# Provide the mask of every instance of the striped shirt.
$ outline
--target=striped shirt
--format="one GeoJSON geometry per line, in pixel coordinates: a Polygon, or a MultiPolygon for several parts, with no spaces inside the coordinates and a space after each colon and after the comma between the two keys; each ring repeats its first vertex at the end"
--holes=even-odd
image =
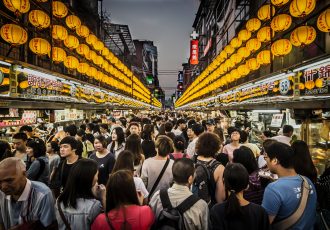
{"type": "Polygon", "coordinates": [[[23,223],[23,218],[27,221],[34,221],[39,220],[43,226],[47,227],[53,223],[56,219],[55,215],[54,202],[52,194],[50,189],[44,184],[40,182],[33,181],[27,180],[27,182],[23,191],[23,192],[17,201],[13,200],[10,195],[6,195],[0,190],[0,225],[4,225],[5,229],[8,229],[19,224],[23,223]]]}

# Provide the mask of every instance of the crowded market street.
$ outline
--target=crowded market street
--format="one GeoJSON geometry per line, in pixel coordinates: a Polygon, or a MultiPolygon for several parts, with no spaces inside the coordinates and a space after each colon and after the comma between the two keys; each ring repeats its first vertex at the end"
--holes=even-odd
{"type": "Polygon", "coordinates": [[[0,0],[0,230],[148,230],[209,230],[330,230],[330,0],[44,0],[0,0]]]}

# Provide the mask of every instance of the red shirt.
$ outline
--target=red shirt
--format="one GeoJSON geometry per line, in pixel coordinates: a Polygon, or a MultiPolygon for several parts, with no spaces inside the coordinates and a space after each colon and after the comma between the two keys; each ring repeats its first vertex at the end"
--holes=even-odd
{"type": "MultiPolygon", "coordinates": [[[[130,225],[132,230],[141,230],[150,229],[153,223],[155,218],[152,209],[148,206],[143,206],[132,205],[125,207],[126,222],[130,225]]],[[[119,230],[124,222],[124,209],[120,208],[119,210],[114,210],[116,209],[111,210],[108,214],[110,221],[114,228],[119,230]]],[[[93,223],[91,227],[92,230],[110,230],[109,226],[104,213],[97,216],[93,223]]]]}

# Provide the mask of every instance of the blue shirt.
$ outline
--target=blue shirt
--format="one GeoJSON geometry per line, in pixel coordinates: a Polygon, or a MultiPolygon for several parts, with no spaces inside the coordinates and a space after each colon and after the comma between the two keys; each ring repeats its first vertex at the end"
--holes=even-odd
{"type": "MultiPolygon", "coordinates": [[[[265,190],[262,205],[268,214],[272,216],[276,216],[273,224],[288,217],[296,210],[300,202],[301,192],[301,187],[302,181],[301,177],[298,175],[296,176],[279,178],[278,180],[268,185],[265,190]]],[[[301,218],[291,229],[302,230],[309,230],[313,229],[314,224],[316,216],[316,204],[317,200],[316,191],[314,186],[312,182],[306,177],[311,189],[305,210],[301,218]]]]}
{"type": "Polygon", "coordinates": [[[11,195],[6,195],[0,190],[0,224],[4,225],[5,229],[8,229],[19,224],[23,223],[23,219],[29,220],[39,220],[45,228],[46,227],[52,224],[56,220],[53,196],[51,191],[44,183],[27,180],[26,185],[23,192],[17,201],[12,200],[11,195]],[[30,199],[30,208],[28,208],[29,201],[30,199]]]}

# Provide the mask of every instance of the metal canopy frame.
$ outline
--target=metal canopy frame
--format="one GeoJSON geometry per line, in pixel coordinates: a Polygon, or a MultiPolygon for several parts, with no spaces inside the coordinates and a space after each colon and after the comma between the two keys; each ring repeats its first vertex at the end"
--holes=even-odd
{"type": "Polygon", "coordinates": [[[106,46],[115,54],[119,56],[137,55],[136,54],[136,50],[128,25],[115,24],[109,23],[105,23],[104,26],[106,33],[104,41],[106,46]]]}

